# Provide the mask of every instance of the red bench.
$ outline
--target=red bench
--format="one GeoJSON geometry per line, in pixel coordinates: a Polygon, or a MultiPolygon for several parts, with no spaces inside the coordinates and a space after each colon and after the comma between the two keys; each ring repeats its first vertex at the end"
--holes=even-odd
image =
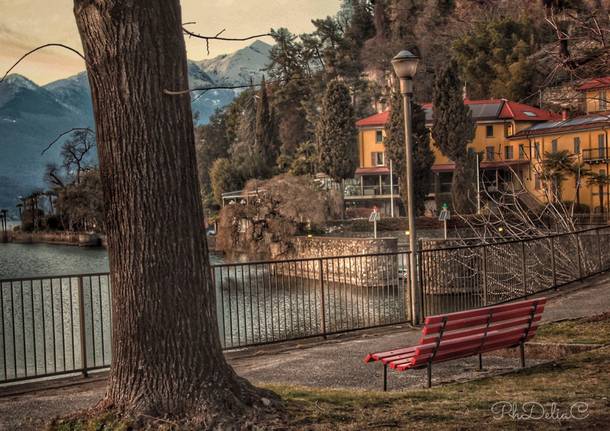
{"type": "Polygon", "coordinates": [[[546,301],[546,297],[530,300],[447,314],[427,317],[418,345],[369,354],[364,359],[365,363],[381,361],[383,365],[383,390],[387,391],[387,366],[397,371],[427,368],[427,387],[431,387],[432,371],[432,364],[477,355],[479,356],[479,370],[482,370],[482,354],[490,351],[520,346],[521,366],[525,367],[524,343],[533,337],[540,322],[546,301]]]}

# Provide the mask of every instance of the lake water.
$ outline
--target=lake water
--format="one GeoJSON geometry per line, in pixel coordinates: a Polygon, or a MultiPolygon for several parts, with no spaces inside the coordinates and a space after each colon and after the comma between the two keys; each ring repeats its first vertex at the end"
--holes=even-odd
{"type": "MultiPolygon", "coordinates": [[[[109,268],[107,251],[103,248],[89,248],[65,245],[0,243],[0,279],[36,277],[108,272],[109,268]]],[[[222,255],[211,255],[211,264],[222,263],[222,255]]]]}
{"type": "MultiPolygon", "coordinates": [[[[85,366],[89,369],[108,366],[111,359],[111,304],[112,289],[107,275],[67,277],[64,275],[108,272],[108,259],[106,250],[44,244],[0,244],[0,384],[17,379],[73,372],[85,366]],[[27,280],[5,281],[24,277],[27,280]]],[[[214,267],[218,324],[222,346],[226,348],[236,348],[251,345],[400,322],[405,320],[405,285],[407,278],[399,277],[405,264],[391,256],[375,258],[375,265],[388,271],[387,283],[376,287],[350,284],[350,279],[339,276],[341,261],[326,261],[323,271],[325,275],[323,284],[318,276],[322,273],[313,261],[243,265],[237,263],[214,267]]],[[[222,263],[219,255],[211,255],[212,263],[222,263]]],[[[363,257],[358,263],[355,258],[353,264],[362,266],[368,258],[363,257]]]]}

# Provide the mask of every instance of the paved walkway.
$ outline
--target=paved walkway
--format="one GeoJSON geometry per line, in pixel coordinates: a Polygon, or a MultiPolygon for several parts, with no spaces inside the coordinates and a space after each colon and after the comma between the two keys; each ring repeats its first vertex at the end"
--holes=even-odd
{"type": "MultiPolygon", "coordinates": [[[[239,374],[258,384],[283,384],[335,388],[380,389],[382,381],[382,368],[376,364],[364,364],[361,359],[369,352],[416,342],[420,332],[406,325],[345,335],[325,341],[317,340],[289,343],[227,353],[229,360],[239,374]]],[[[58,415],[65,415],[78,410],[93,406],[104,394],[104,374],[83,383],[83,379],[64,380],[68,385],[61,388],[54,387],[17,394],[3,396],[0,389],[0,429],[40,429],[45,420],[58,415]]],[[[578,317],[610,311],[610,274],[604,274],[581,283],[574,283],[546,296],[551,298],[545,310],[545,320],[550,321],[578,317]]],[[[474,358],[440,364],[433,369],[433,384],[470,379],[514,369],[519,363],[517,357],[497,357],[489,355],[484,357],[485,370],[481,372],[476,371],[478,361],[474,358]]],[[[389,390],[400,390],[424,386],[425,370],[417,370],[405,373],[389,373],[389,390]]],[[[527,363],[532,364],[539,361],[530,358],[527,363]]],[[[26,386],[19,390],[32,390],[26,386]]]]}

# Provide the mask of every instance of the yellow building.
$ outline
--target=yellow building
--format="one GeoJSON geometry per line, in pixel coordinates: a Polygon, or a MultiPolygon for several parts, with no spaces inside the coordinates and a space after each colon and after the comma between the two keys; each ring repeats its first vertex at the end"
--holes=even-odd
{"type": "MultiPolygon", "coordinates": [[[[557,119],[557,115],[534,107],[502,99],[468,100],[464,102],[470,109],[476,125],[475,137],[470,145],[475,151],[483,154],[481,162],[481,176],[482,184],[488,187],[497,187],[502,182],[511,180],[513,170],[519,170],[529,164],[525,149],[510,140],[513,135],[536,124],[557,119]]],[[[356,172],[356,178],[350,182],[346,191],[346,199],[348,207],[360,207],[369,208],[374,205],[380,208],[383,213],[390,214],[393,200],[395,207],[400,204],[400,209],[394,214],[403,213],[402,204],[397,198],[398,192],[396,178],[390,179],[391,166],[386,156],[383,141],[385,134],[385,125],[390,117],[387,111],[361,120],[357,122],[358,134],[359,167],[356,172]]],[[[450,188],[454,163],[442,154],[432,142],[435,158],[430,196],[435,198],[436,203],[451,202],[450,188]]],[[[431,104],[425,104],[426,122],[431,127],[433,111],[431,104]]]]}
{"type": "MultiPolygon", "coordinates": [[[[550,194],[551,186],[542,174],[542,163],[547,154],[566,150],[588,171],[610,175],[610,152],[608,131],[610,127],[610,76],[585,81],[577,89],[582,95],[580,101],[586,115],[571,118],[505,99],[475,100],[465,100],[465,104],[469,107],[476,125],[475,137],[470,145],[480,155],[481,189],[492,193],[507,184],[518,187],[524,186],[541,204],[555,198],[550,194]]],[[[349,182],[346,191],[346,204],[351,209],[377,207],[387,214],[391,214],[392,202],[395,214],[405,214],[398,195],[397,177],[390,180],[391,166],[385,154],[384,144],[385,126],[390,116],[387,111],[358,121],[358,147],[360,164],[355,179],[349,182]]],[[[594,212],[601,212],[600,202],[603,202],[604,211],[610,213],[610,188],[589,184],[587,180],[576,175],[569,175],[562,181],[560,195],[562,201],[579,201],[594,212]]],[[[454,163],[446,157],[431,143],[435,157],[430,195],[437,205],[443,202],[451,202],[450,190],[454,163]]],[[[425,104],[426,122],[431,128],[433,111],[431,104],[425,104]]]]}
{"type": "MultiPolygon", "coordinates": [[[[606,96],[610,94],[610,77],[593,79],[585,82],[577,89],[582,93],[583,106],[586,111],[586,115],[538,124],[518,132],[509,139],[513,144],[526,149],[528,158],[531,162],[523,176],[526,187],[536,198],[542,202],[554,199],[551,195],[552,185],[543,180],[542,163],[549,153],[567,151],[572,155],[574,160],[582,164],[585,169],[597,173],[609,175],[608,164],[610,160],[608,133],[610,126],[610,114],[606,96]]],[[[579,189],[579,201],[594,212],[603,212],[599,202],[603,202],[604,212],[610,211],[608,187],[591,186],[586,179],[572,174],[562,182],[560,192],[561,201],[578,201],[576,193],[579,189]],[[603,196],[600,201],[600,192],[603,196]]]]}

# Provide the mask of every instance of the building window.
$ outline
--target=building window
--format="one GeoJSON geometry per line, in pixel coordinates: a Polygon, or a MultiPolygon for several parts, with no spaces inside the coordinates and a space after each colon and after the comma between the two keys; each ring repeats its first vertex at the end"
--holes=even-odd
{"type": "Polygon", "coordinates": [[[580,137],[574,137],[573,143],[574,147],[573,151],[575,155],[576,154],[580,154],[581,150],[580,143],[581,145],[580,137]]]}
{"type": "Polygon", "coordinates": [[[521,160],[526,159],[526,155],[525,151],[524,144],[520,144],[519,147],[519,159],[521,160]]]}
{"type": "Polygon", "coordinates": [[[551,152],[554,153],[558,152],[558,143],[557,139],[553,139],[551,142],[551,152]]]}
{"type": "Polygon", "coordinates": [[[540,160],[541,156],[540,149],[540,144],[539,142],[535,142],[534,145],[535,158],[538,160],[540,160]]]}
{"type": "Polygon", "coordinates": [[[505,128],[505,137],[508,137],[513,135],[513,125],[510,123],[506,123],[505,128]]]}
{"type": "Polygon", "coordinates": [[[381,130],[377,130],[379,131],[376,131],[376,143],[382,143],[383,141],[383,134],[381,130]]]}
{"type": "Polygon", "coordinates": [[[506,146],[505,149],[505,158],[506,160],[510,160],[513,159],[514,154],[513,153],[513,146],[506,146]]]}
{"type": "Polygon", "coordinates": [[[375,166],[383,166],[384,164],[384,153],[382,152],[373,152],[371,153],[372,157],[372,165],[375,166]]]}
{"type": "Polygon", "coordinates": [[[494,148],[493,146],[490,146],[486,147],[486,159],[489,161],[493,161],[494,159],[494,148]]]}
{"type": "Polygon", "coordinates": [[[599,92],[599,110],[601,111],[605,111],[607,108],[606,93],[605,89],[601,89],[599,92]]]}
{"type": "Polygon", "coordinates": [[[536,174],[535,177],[535,190],[541,190],[541,178],[539,174],[536,174]]]}
{"type": "Polygon", "coordinates": [[[494,129],[493,125],[487,125],[486,128],[486,137],[493,137],[494,135],[494,129]]]}
{"type": "Polygon", "coordinates": [[[606,156],[605,139],[605,135],[603,134],[599,134],[598,137],[598,145],[599,157],[603,160],[606,156]]]}

